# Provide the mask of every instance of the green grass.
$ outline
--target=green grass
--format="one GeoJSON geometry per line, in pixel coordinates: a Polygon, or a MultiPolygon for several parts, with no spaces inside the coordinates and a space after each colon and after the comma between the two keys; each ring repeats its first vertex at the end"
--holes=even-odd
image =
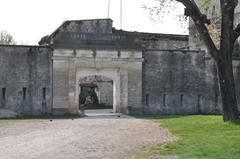
{"type": "Polygon", "coordinates": [[[159,152],[159,154],[168,156],[172,156],[176,155],[179,159],[240,159],[240,124],[237,123],[223,122],[222,116],[217,116],[211,115],[207,116],[199,115],[193,115],[191,116],[177,116],[155,117],[151,117],[149,118],[159,123],[161,127],[168,128],[171,133],[179,137],[179,138],[176,142],[163,145],[158,145],[153,147],[151,152],[159,152]]]}

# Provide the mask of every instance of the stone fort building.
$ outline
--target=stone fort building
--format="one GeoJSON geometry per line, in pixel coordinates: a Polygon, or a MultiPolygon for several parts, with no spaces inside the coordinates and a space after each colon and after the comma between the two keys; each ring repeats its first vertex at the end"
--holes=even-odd
{"type": "MultiPolygon", "coordinates": [[[[118,112],[130,114],[194,114],[203,113],[210,114],[221,113],[221,100],[219,90],[217,72],[214,62],[206,53],[204,50],[194,49],[190,48],[192,42],[187,35],[179,35],[159,34],[136,32],[131,32],[114,29],[112,19],[94,19],[90,20],[66,21],[54,32],[50,35],[43,37],[37,46],[0,45],[0,110],[7,110],[15,112],[18,114],[31,114],[35,115],[44,114],[54,114],[77,113],[82,106],[88,99],[89,95],[82,95],[88,91],[95,95],[95,101],[107,105],[113,105],[113,112],[118,112]]],[[[233,60],[238,100],[240,100],[240,62],[238,58],[233,60]]]]}

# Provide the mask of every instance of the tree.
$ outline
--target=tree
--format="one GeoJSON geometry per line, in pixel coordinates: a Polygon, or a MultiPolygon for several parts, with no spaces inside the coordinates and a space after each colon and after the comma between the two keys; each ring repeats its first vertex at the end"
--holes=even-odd
{"type": "Polygon", "coordinates": [[[16,44],[15,40],[13,39],[12,35],[5,31],[1,31],[0,36],[0,44],[5,45],[12,45],[16,44]]]}
{"type": "MultiPolygon", "coordinates": [[[[234,12],[238,3],[238,0],[219,0],[221,9],[221,16],[220,14],[221,24],[220,37],[219,44],[215,43],[212,37],[208,27],[212,23],[202,11],[200,7],[196,4],[194,0],[156,0],[162,5],[158,8],[152,8],[157,9],[159,13],[165,8],[161,6],[167,6],[167,4],[172,3],[180,2],[184,5],[185,9],[184,15],[191,18],[195,25],[199,33],[199,35],[204,42],[207,48],[209,53],[216,63],[218,71],[218,75],[221,94],[222,100],[223,113],[223,117],[224,121],[233,121],[238,119],[238,115],[237,102],[236,96],[232,62],[232,55],[235,42],[240,35],[240,23],[234,28],[234,12]]],[[[210,4],[212,0],[199,0],[204,3],[203,4],[206,8],[210,4]]]]}

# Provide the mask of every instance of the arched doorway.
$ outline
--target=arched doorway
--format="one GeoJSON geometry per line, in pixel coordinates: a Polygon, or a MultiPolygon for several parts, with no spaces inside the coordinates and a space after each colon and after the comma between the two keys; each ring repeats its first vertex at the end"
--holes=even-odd
{"type": "Polygon", "coordinates": [[[90,109],[113,109],[113,80],[107,77],[94,75],[95,76],[90,76],[84,77],[79,79],[79,85],[80,89],[79,94],[79,108],[90,109]]]}
{"type": "MultiPolygon", "coordinates": [[[[81,81],[88,80],[92,81],[96,80],[96,77],[99,81],[103,80],[105,82],[110,83],[111,81],[112,89],[112,106],[113,112],[120,112],[120,73],[118,69],[79,69],[78,71],[77,69],[76,82],[76,97],[75,101],[79,106],[80,97],[81,96],[79,96],[84,86],[89,88],[84,88],[89,90],[89,93],[92,92],[92,94],[96,94],[98,97],[98,101],[99,99],[99,89],[97,85],[92,82],[82,82],[82,88],[81,85],[81,81]]],[[[107,99],[106,94],[109,94],[109,92],[104,95],[107,99]]],[[[100,98],[100,104],[101,102],[101,97],[100,98]]],[[[92,96],[91,99],[92,101],[92,96]]],[[[86,102],[86,97],[85,100],[86,102]]],[[[100,95],[101,96],[101,92],[100,95]]]]}

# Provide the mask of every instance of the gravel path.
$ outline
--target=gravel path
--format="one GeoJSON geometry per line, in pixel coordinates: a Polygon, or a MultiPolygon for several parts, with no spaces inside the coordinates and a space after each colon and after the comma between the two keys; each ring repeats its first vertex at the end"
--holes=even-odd
{"type": "Polygon", "coordinates": [[[70,120],[71,119],[61,120],[53,120],[51,123],[49,120],[41,121],[20,121],[16,123],[7,125],[0,124],[0,158],[3,159],[109,159],[128,158],[138,150],[145,146],[173,140],[173,137],[164,129],[159,128],[159,126],[152,121],[132,118],[125,116],[118,117],[116,116],[103,116],[99,117],[88,117],[80,119],[70,120]]]}

